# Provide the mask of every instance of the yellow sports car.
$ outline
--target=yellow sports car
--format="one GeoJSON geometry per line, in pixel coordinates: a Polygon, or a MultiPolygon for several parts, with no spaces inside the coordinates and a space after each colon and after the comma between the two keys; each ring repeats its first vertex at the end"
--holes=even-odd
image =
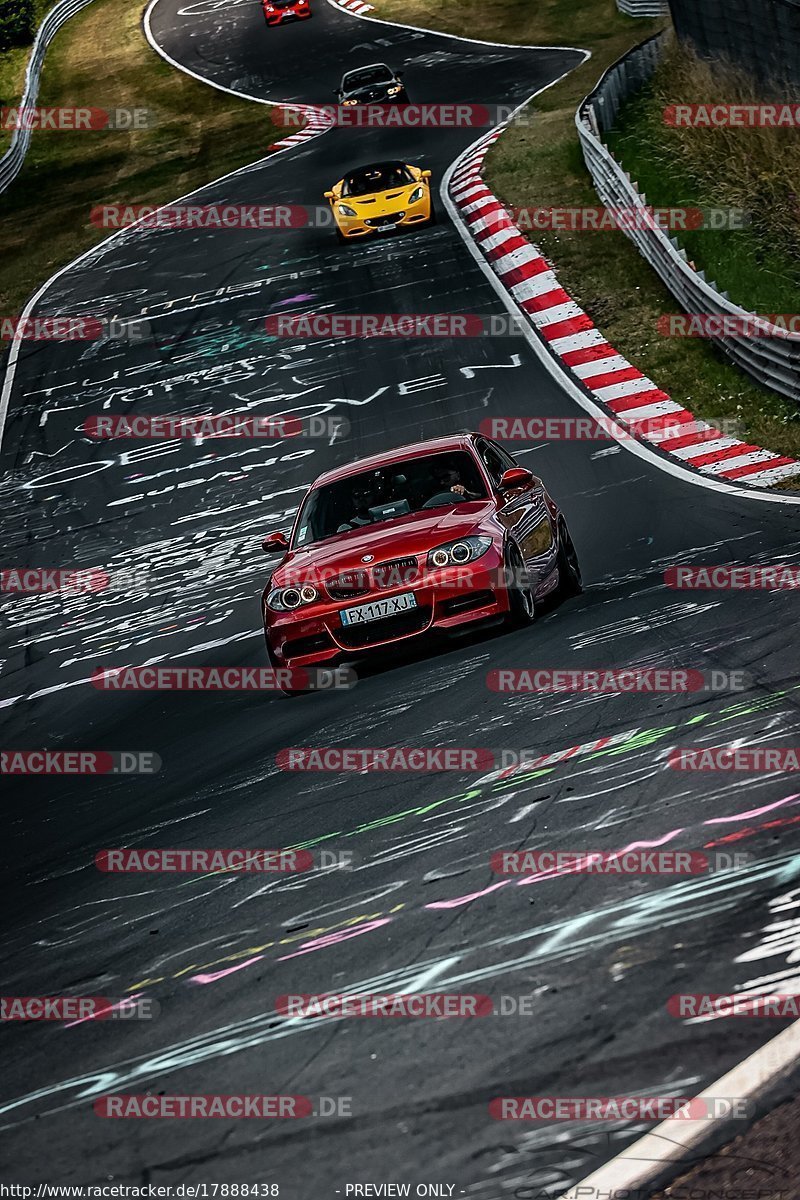
{"type": "Polygon", "coordinates": [[[329,200],[336,224],[337,237],[343,242],[371,235],[386,233],[401,227],[434,224],[436,218],[431,198],[430,171],[394,161],[365,166],[352,171],[325,193],[325,198],[329,200]]]}

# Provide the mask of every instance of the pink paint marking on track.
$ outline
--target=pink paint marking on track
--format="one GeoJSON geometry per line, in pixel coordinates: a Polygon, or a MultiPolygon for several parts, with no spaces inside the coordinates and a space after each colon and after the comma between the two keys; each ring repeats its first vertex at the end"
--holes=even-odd
{"type": "Polygon", "coordinates": [[[280,962],[340,943],[390,923],[394,918],[384,918],[366,923],[349,930],[345,930],[330,934],[303,944],[299,950],[290,954],[280,957],[276,961],[280,962]]]}
{"type": "Polygon", "coordinates": [[[213,973],[200,974],[195,976],[191,976],[189,981],[198,984],[210,984],[241,970],[255,963],[264,959],[265,955],[258,955],[254,957],[236,965],[213,973]]]}
{"type": "Polygon", "coordinates": [[[750,819],[759,816],[763,815],[776,809],[800,800],[800,793],[794,794],[765,806],[729,816],[709,819],[703,822],[704,825],[711,825],[729,823],[750,819]]]}

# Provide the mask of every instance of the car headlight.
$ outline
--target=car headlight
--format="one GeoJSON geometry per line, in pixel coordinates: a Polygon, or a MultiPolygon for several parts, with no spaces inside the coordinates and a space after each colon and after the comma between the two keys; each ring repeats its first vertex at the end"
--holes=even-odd
{"type": "Polygon", "coordinates": [[[293,586],[275,589],[268,594],[266,602],[268,607],[279,612],[292,611],[300,607],[313,603],[318,597],[319,593],[314,586],[306,584],[298,587],[293,586]]]}
{"type": "Polygon", "coordinates": [[[409,203],[415,203],[422,199],[425,193],[425,188],[422,186],[417,186],[409,196],[409,203]]]}
{"type": "Polygon", "coordinates": [[[466,564],[475,560],[487,552],[492,545],[492,538],[487,536],[470,536],[440,546],[429,552],[427,559],[428,568],[441,569],[450,566],[457,566],[466,564]]]}
{"type": "Polygon", "coordinates": [[[387,94],[391,96],[399,94],[402,90],[402,85],[397,85],[387,89],[387,94]]]}
{"type": "Polygon", "coordinates": [[[355,105],[359,102],[355,99],[346,99],[342,102],[344,106],[350,106],[355,105]]]}
{"type": "Polygon", "coordinates": [[[349,217],[356,217],[357,215],[356,211],[349,206],[340,203],[338,207],[339,213],[344,216],[349,217]]]}

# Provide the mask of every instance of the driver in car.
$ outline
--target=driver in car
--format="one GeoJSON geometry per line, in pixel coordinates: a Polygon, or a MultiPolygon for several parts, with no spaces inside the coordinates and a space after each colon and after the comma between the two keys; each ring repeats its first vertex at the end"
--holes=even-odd
{"type": "Polygon", "coordinates": [[[355,484],[352,489],[351,496],[354,509],[354,514],[348,522],[338,527],[337,533],[347,532],[351,529],[372,524],[374,519],[368,510],[376,504],[376,498],[373,488],[367,483],[355,484]]]}
{"type": "Polygon", "coordinates": [[[433,475],[440,493],[451,491],[468,500],[475,500],[480,499],[479,494],[468,490],[462,482],[459,471],[449,461],[434,466],[433,475]]]}

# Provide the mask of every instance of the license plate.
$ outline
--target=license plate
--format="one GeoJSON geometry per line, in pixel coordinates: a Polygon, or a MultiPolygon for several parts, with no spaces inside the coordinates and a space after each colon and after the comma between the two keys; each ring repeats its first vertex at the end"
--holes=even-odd
{"type": "Polygon", "coordinates": [[[382,233],[392,231],[397,228],[397,223],[390,224],[385,224],[378,227],[378,231],[382,233]]]}
{"type": "Polygon", "coordinates": [[[341,621],[343,626],[350,626],[384,618],[416,608],[417,604],[416,598],[413,592],[409,592],[385,599],[377,600],[370,603],[349,608],[341,611],[341,621]]]}

